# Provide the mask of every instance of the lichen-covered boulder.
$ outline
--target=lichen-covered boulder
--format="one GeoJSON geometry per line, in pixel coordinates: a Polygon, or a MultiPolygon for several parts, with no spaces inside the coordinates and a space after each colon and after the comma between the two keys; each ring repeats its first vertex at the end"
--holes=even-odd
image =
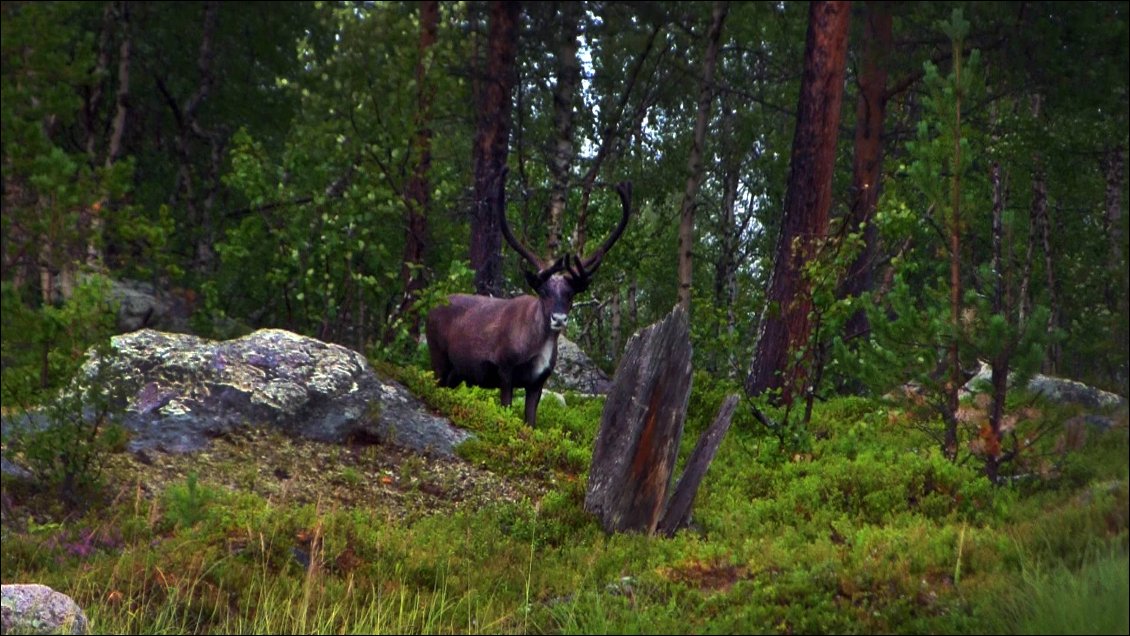
{"type": "MultiPolygon", "coordinates": [[[[1117,408],[1126,406],[1126,398],[1073,380],[1039,374],[1030,377],[1026,388],[1029,392],[1040,395],[1051,402],[1060,403],[1076,404],[1089,408],[1117,408]]],[[[988,363],[982,362],[978,373],[965,384],[963,394],[969,394],[990,390],[992,368],[988,363]]],[[[1010,373],[1009,382],[1011,386],[1014,382],[1014,377],[1010,373]]]]}
{"type": "Polygon", "coordinates": [[[1036,375],[1029,381],[1028,390],[1041,395],[1053,402],[1078,404],[1091,408],[1114,408],[1126,406],[1126,399],[1119,395],[1096,388],[1077,381],[1045,375],[1036,375]]]}
{"type": "Polygon", "coordinates": [[[335,443],[358,438],[393,444],[429,454],[452,455],[454,447],[470,435],[445,419],[433,415],[399,383],[378,376],[363,356],[347,348],[277,329],[263,329],[236,340],[218,341],[145,329],[111,338],[111,351],[103,357],[93,356],[84,367],[84,376],[114,383],[111,393],[125,396],[123,424],[131,432],[130,451],[192,452],[207,447],[210,438],[228,434],[243,426],[274,426],[297,437],[335,443]],[[110,368],[98,371],[103,363],[110,368]]]}
{"type": "Polygon", "coordinates": [[[36,584],[5,584],[0,587],[0,607],[3,613],[0,622],[2,634],[89,634],[89,624],[84,612],[69,596],[58,592],[47,586],[36,584]]]}
{"type": "Polygon", "coordinates": [[[187,327],[187,311],[176,305],[172,296],[160,292],[151,284],[130,280],[116,280],[111,283],[110,297],[118,303],[118,329],[124,332],[136,330],[145,327],[154,327],[184,331],[187,327]]]}
{"type": "Polygon", "coordinates": [[[561,335],[558,339],[558,354],[555,368],[547,384],[547,388],[558,391],[572,391],[588,394],[607,394],[612,387],[612,383],[608,375],[596,365],[578,345],[561,335]]]}

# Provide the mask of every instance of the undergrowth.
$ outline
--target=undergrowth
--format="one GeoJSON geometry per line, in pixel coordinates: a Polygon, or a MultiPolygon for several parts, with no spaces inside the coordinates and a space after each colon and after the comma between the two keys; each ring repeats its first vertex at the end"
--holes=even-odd
{"type": "MultiPolygon", "coordinates": [[[[288,506],[228,484],[222,475],[199,473],[148,497],[138,484],[120,484],[117,499],[77,520],[30,522],[26,528],[3,527],[3,582],[42,582],[77,598],[99,633],[825,633],[1127,633],[1128,438],[1125,418],[1060,455],[1051,471],[993,487],[973,462],[950,463],[902,412],[880,402],[845,397],[818,406],[813,416],[811,452],[789,454],[741,408],[695,500],[693,526],[670,539],[605,534],[583,508],[585,480],[603,401],[569,394],[564,407],[551,397],[543,399],[536,430],[521,424],[521,405],[501,409],[495,391],[436,389],[425,372],[409,368],[392,371],[432,406],[477,436],[459,450],[465,459],[488,470],[542,483],[539,497],[497,502],[395,521],[364,506],[330,499],[288,506]]],[[[728,390],[698,376],[682,451],[684,457],[728,390]]],[[[1043,417],[1070,417],[1048,407],[1043,417]]],[[[365,465],[358,465],[354,481],[365,478],[365,465]]]]}

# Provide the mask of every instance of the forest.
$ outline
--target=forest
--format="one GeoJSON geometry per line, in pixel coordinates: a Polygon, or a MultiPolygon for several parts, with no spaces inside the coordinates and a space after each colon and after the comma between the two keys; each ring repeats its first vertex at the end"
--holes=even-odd
{"type": "Polygon", "coordinates": [[[1130,12],[1125,2],[698,2],[427,0],[416,2],[3,2],[2,9],[2,213],[3,583],[46,583],[83,604],[96,633],[798,633],[1127,633],[1130,628],[1130,469],[1126,398],[1130,391],[1130,296],[1126,158],[1130,137],[1130,12]],[[563,335],[614,381],[633,336],[679,308],[688,318],[693,383],[679,455],[684,459],[727,395],[739,396],[732,426],[695,499],[693,522],[670,538],[602,531],[583,504],[605,397],[573,392],[542,401],[536,426],[487,388],[435,386],[427,316],[456,293],[512,298],[556,272],[580,280],[563,335]],[[225,342],[271,328],[346,347],[412,391],[427,407],[477,436],[444,462],[360,441],[329,447],[263,430],[219,436],[203,455],[125,452],[130,434],[116,425],[110,377],[75,392],[89,360],[112,350],[112,337],[145,328],[225,342]],[[1072,382],[1111,400],[1062,404],[1032,389],[1038,378],[1072,382]],[[52,426],[21,426],[39,408],[52,426]],[[124,319],[138,297],[153,303],[124,319]]]}

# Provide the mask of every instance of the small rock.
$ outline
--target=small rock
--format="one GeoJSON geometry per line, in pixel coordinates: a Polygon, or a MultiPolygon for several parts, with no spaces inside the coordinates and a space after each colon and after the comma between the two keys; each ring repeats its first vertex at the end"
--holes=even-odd
{"type": "Polygon", "coordinates": [[[34,481],[34,475],[27,469],[11,461],[7,458],[0,458],[0,473],[9,478],[20,481],[34,481]]]}
{"type": "Polygon", "coordinates": [[[2,606],[2,632],[6,634],[13,633],[36,634],[89,634],[89,624],[84,612],[70,597],[43,585],[35,584],[0,585],[0,606],[2,606]]]}

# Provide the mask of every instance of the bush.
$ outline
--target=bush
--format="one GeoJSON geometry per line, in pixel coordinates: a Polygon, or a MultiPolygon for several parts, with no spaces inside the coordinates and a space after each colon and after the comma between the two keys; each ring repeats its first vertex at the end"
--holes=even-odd
{"type": "Polygon", "coordinates": [[[184,484],[175,484],[170,486],[165,494],[164,500],[167,518],[175,528],[184,528],[193,526],[205,519],[209,507],[217,497],[216,492],[211,488],[199,485],[196,473],[189,473],[184,484]]]}
{"type": "MultiPolygon", "coordinates": [[[[80,373],[43,408],[23,411],[22,421],[17,420],[16,426],[9,426],[5,439],[6,450],[10,452],[28,468],[42,486],[55,490],[67,510],[77,509],[97,495],[102,488],[102,470],[109,453],[124,449],[126,434],[119,421],[124,398],[108,383],[109,365],[98,364],[87,374],[80,373]]],[[[103,348],[93,353],[95,359],[106,352],[103,348]]]]}

